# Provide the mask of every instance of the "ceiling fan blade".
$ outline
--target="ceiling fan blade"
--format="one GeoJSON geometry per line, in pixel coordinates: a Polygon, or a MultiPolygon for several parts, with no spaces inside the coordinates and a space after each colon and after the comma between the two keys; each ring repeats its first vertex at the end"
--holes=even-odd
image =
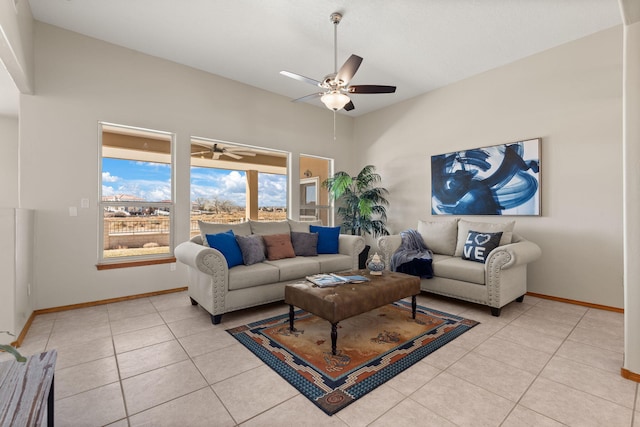
{"type": "Polygon", "coordinates": [[[353,77],[357,71],[363,59],[363,58],[352,54],[348,59],[342,66],[336,75],[336,81],[342,81],[344,85],[348,84],[348,83],[353,77]]]}
{"type": "Polygon", "coordinates": [[[343,107],[345,111],[350,111],[354,109],[355,109],[355,107],[352,101],[350,101],[343,107]]]}
{"type": "Polygon", "coordinates": [[[192,156],[202,155],[204,154],[211,153],[211,150],[205,150],[207,151],[203,151],[195,152],[191,153],[192,156]]]}
{"type": "Polygon", "coordinates": [[[231,153],[245,157],[252,157],[256,156],[256,154],[251,152],[235,151],[231,151],[231,153]]]}
{"type": "Polygon", "coordinates": [[[313,79],[294,73],[293,73],[286,71],[280,71],[280,74],[294,79],[314,85],[319,86],[321,86],[321,82],[317,80],[313,79]]]}
{"type": "Polygon", "coordinates": [[[348,93],[365,94],[390,93],[395,93],[396,89],[396,86],[374,85],[354,85],[347,88],[348,93]]]}
{"type": "Polygon", "coordinates": [[[320,97],[325,94],[323,93],[316,93],[308,95],[298,98],[291,101],[293,102],[302,102],[306,101],[319,97],[320,97]]]}
{"type": "Polygon", "coordinates": [[[237,160],[242,159],[242,156],[240,156],[231,152],[226,151],[221,154],[229,157],[233,158],[237,160]]]}
{"type": "Polygon", "coordinates": [[[220,157],[221,153],[215,152],[212,155],[212,159],[214,160],[218,160],[220,157]]]}

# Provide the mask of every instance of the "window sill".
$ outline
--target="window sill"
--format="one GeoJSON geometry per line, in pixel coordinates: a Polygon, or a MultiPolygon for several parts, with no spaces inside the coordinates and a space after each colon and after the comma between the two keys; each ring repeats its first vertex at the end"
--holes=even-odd
{"type": "Polygon", "coordinates": [[[135,267],[160,264],[176,263],[176,257],[168,257],[170,258],[154,259],[144,260],[123,262],[107,263],[102,263],[96,265],[97,270],[105,270],[123,268],[135,267]]]}

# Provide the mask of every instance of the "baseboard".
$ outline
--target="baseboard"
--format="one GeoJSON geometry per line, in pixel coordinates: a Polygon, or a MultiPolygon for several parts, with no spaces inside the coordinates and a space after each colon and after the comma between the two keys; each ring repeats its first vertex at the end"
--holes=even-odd
{"type": "Polygon", "coordinates": [[[90,302],[69,305],[42,309],[34,310],[23,328],[17,340],[10,344],[15,347],[20,347],[36,315],[42,314],[58,312],[101,305],[125,301],[154,296],[179,292],[188,290],[188,287],[181,287],[172,289],[158,291],[108,299],[90,302]]]}
{"type": "Polygon", "coordinates": [[[531,292],[527,292],[526,295],[527,295],[543,299],[553,300],[555,301],[577,305],[609,311],[621,313],[624,313],[624,309],[620,308],[591,303],[585,302],[569,299],[558,297],[541,294],[531,292]]]}
{"type": "Polygon", "coordinates": [[[20,347],[36,315],[33,311],[30,316],[27,320],[21,332],[16,340],[10,344],[14,347],[20,347]]]}
{"type": "Polygon", "coordinates": [[[632,372],[624,368],[621,368],[621,376],[626,379],[637,382],[640,382],[640,374],[632,372]]]}

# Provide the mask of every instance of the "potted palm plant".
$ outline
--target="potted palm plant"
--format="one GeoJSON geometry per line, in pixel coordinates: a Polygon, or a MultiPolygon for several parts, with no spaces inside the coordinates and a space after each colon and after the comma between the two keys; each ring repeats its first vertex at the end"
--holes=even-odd
{"type": "MultiPolygon", "coordinates": [[[[336,172],[333,177],[327,178],[322,184],[328,191],[331,198],[338,203],[337,214],[342,220],[341,225],[343,232],[354,235],[370,235],[374,237],[389,234],[386,224],[387,217],[386,208],[389,204],[386,198],[388,190],[377,185],[381,180],[381,176],[375,172],[375,166],[367,165],[354,177],[343,171],[336,172]]],[[[360,268],[364,268],[370,247],[368,244],[360,255],[360,268]]]]}

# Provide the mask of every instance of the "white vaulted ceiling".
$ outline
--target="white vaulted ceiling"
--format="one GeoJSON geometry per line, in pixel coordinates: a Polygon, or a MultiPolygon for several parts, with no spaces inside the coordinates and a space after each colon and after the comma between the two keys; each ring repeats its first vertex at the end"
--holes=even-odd
{"type": "MultiPolygon", "coordinates": [[[[335,10],[345,15],[338,28],[338,67],[353,53],[365,59],[351,84],[397,85],[396,94],[356,95],[352,97],[356,109],[346,114],[356,116],[384,107],[519,59],[622,23],[618,0],[404,0],[400,1],[366,0],[267,0],[29,0],[34,19],[255,86],[293,99],[315,92],[314,86],[282,76],[279,71],[286,70],[319,80],[333,70],[333,25],[328,18],[335,10]]],[[[324,108],[317,99],[314,104],[324,108]]]]}

